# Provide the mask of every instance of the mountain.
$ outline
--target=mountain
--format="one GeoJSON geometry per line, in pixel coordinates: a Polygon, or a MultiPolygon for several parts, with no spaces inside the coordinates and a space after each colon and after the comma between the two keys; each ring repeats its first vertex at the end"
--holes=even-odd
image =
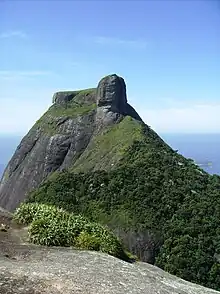
{"type": "MultiPolygon", "coordinates": [[[[81,91],[65,92],[59,92],[54,94],[52,107],[36,123],[26,136],[23,139],[15,152],[6,169],[0,187],[0,205],[9,210],[14,210],[23,199],[28,192],[35,188],[52,172],[65,169],[71,167],[77,170],[83,171],[105,169],[111,169],[113,165],[117,163],[122,156],[123,152],[134,140],[145,136],[141,129],[143,124],[140,117],[127,102],[125,81],[116,75],[112,75],[104,78],[99,83],[97,89],[90,89],[81,91]]],[[[154,133],[146,126],[149,133],[154,133]]]]}
{"type": "Polygon", "coordinates": [[[97,222],[110,227],[127,248],[141,260],[154,264],[165,270],[186,280],[219,290],[220,286],[220,177],[216,175],[211,176],[192,161],[184,157],[170,147],[147,125],[141,119],[134,109],[127,102],[125,81],[116,75],[110,75],[101,80],[96,89],[71,92],[57,92],[53,98],[53,104],[22,140],[6,169],[0,187],[0,206],[12,211],[24,200],[28,203],[54,205],[75,214],[82,214],[93,222],[97,222]]]}

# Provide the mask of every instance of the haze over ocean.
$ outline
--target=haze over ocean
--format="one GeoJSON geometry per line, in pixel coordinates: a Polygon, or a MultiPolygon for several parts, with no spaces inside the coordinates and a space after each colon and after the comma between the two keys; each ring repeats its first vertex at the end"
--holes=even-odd
{"type": "Polygon", "coordinates": [[[0,136],[0,177],[1,177],[6,166],[8,162],[12,156],[16,148],[20,142],[21,138],[20,136],[0,136]]]}
{"type": "Polygon", "coordinates": [[[177,149],[179,153],[188,158],[195,160],[197,164],[202,164],[201,167],[206,171],[211,174],[220,174],[220,156],[219,152],[220,140],[220,134],[161,134],[161,136],[173,149],[177,149]]]}
{"type": "MultiPolygon", "coordinates": [[[[206,171],[211,174],[220,174],[220,156],[219,152],[220,140],[220,134],[162,134],[158,133],[173,149],[177,149],[179,153],[188,158],[195,160],[197,164],[202,164],[202,168],[206,171]]],[[[19,136],[15,137],[9,137],[5,136],[0,138],[0,177],[2,176],[4,169],[14,152],[21,139],[19,136]]]]}

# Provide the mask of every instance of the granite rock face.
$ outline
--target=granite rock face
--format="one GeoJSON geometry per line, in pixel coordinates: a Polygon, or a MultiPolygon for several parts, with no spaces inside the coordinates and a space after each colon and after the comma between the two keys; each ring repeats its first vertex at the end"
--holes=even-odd
{"type": "Polygon", "coordinates": [[[126,86],[123,78],[119,77],[116,75],[113,75],[105,77],[99,82],[97,90],[97,104],[100,108],[100,106],[104,106],[109,107],[112,111],[116,112],[121,113],[125,112],[127,100],[126,90],[126,86]]]}
{"type": "Polygon", "coordinates": [[[58,104],[62,104],[66,103],[70,101],[76,96],[77,92],[73,91],[66,91],[64,92],[58,92],[53,95],[52,102],[58,104]]]}
{"type": "Polygon", "coordinates": [[[73,293],[80,294],[153,294],[218,294],[219,292],[188,282],[169,274],[158,268],[149,264],[140,262],[133,264],[127,263],[105,254],[89,251],[79,251],[70,249],[58,248],[60,249],[42,248],[37,247],[32,249],[28,249],[27,253],[21,257],[21,252],[25,249],[23,244],[16,251],[12,259],[0,255],[0,284],[2,294],[23,294],[36,293],[53,294],[64,293],[69,294],[73,293]]]}
{"type": "Polygon", "coordinates": [[[124,79],[114,74],[103,78],[98,84],[98,88],[79,91],[74,91],[58,92],[53,95],[53,104],[43,116],[36,123],[22,140],[6,168],[0,183],[0,205],[10,211],[14,210],[30,191],[37,187],[48,175],[55,171],[65,169],[74,165],[91,143],[97,135],[101,134],[105,129],[122,121],[125,116],[130,116],[141,123],[141,119],[134,109],[127,103],[126,87],[124,79]]]}

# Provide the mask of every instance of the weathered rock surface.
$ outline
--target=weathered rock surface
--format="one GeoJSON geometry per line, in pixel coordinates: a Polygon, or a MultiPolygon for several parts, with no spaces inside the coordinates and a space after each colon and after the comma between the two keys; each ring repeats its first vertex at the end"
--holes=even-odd
{"type": "Polygon", "coordinates": [[[104,78],[99,82],[97,90],[97,104],[99,107],[102,106],[108,106],[111,110],[115,112],[122,113],[125,111],[126,107],[127,99],[126,90],[126,86],[124,81],[123,78],[119,77],[116,75],[112,75],[104,78]],[[117,98],[120,97],[120,99],[117,98]]]}
{"type": "Polygon", "coordinates": [[[99,83],[97,89],[91,89],[79,91],[74,91],[58,92],[53,95],[53,104],[49,109],[22,140],[9,163],[3,175],[0,185],[0,205],[10,211],[13,211],[32,189],[38,187],[41,182],[52,172],[73,166],[91,144],[96,136],[108,127],[121,122],[125,116],[129,115],[139,122],[141,119],[134,109],[127,103],[126,88],[124,80],[116,75],[111,75],[102,79],[99,83]]]}
{"type": "Polygon", "coordinates": [[[37,246],[27,242],[27,228],[17,224],[12,221],[12,215],[0,207],[0,222],[9,225],[9,229],[5,232],[0,230],[0,294],[57,294],[61,293],[70,294],[108,294],[143,294],[216,294],[220,292],[197,285],[183,280],[165,272],[157,267],[149,264],[140,262],[132,263],[128,263],[103,253],[92,251],[84,251],[71,248],[37,246]]]}
{"type": "Polygon", "coordinates": [[[18,254],[22,249],[22,245],[14,255],[13,259],[4,256],[0,256],[0,290],[1,294],[8,293],[6,294],[53,293],[63,293],[68,294],[72,293],[89,294],[101,294],[105,293],[120,294],[143,294],[209,294],[220,293],[216,291],[194,284],[185,281],[169,274],[158,268],[146,263],[136,263],[132,264],[124,262],[108,255],[96,252],[88,251],[80,251],[71,249],[57,248],[41,248],[37,247],[28,250],[28,254],[22,256],[18,254]]]}
{"type": "Polygon", "coordinates": [[[52,102],[58,104],[64,104],[72,100],[77,94],[77,92],[75,91],[65,91],[61,92],[58,92],[53,95],[52,102]]]}

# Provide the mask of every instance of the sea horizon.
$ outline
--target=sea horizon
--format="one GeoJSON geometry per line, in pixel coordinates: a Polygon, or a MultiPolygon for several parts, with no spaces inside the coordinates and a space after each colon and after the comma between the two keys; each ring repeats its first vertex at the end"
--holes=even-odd
{"type": "MultiPolygon", "coordinates": [[[[161,133],[157,132],[160,137],[173,149],[179,151],[177,152],[187,158],[194,160],[203,169],[210,174],[220,174],[220,155],[218,151],[220,144],[220,133],[161,133]]],[[[0,134],[0,178],[2,175],[3,171],[8,163],[20,142],[23,136],[21,135],[0,134]]]]}

